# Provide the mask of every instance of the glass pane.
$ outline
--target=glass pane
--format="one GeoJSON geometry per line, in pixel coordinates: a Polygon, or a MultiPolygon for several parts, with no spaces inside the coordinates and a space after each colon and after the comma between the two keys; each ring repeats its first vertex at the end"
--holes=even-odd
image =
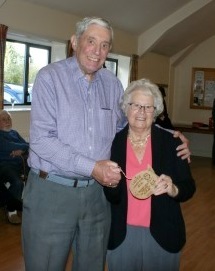
{"type": "Polygon", "coordinates": [[[116,59],[111,58],[107,58],[105,62],[105,65],[107,69],[111,71],[117,76],[118,62],[118,60],[116,59]]]}
{"type": "Polygon", "coordinates": [[[22,104],[24,101],[24,93],[23,89],[24,83],[24,79],[25,57],[25,44],[12,42],[7,41],[6,46],[5,62],[4,71],[4,103],[7,104],[22,104]]]}
{"type": "Polygon", "coordinates": [[[29,71],[28,86],[28,91],[29,95],[28,98],[28,102],[31,102],[32,98],[32,89],[35,78],[37,73],[40,69],[48,64],[49,51],[45,49],[30,47],[29,67],[29,71]]]}

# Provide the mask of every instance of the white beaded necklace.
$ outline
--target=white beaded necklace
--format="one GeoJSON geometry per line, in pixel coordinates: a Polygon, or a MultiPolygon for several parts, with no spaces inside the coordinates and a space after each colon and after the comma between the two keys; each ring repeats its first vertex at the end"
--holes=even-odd
{"type": "Polygon", "coordinates": [[[128,136],[128,137],[131,143],[134,147],[144,147],[146,144],[150,135],[149,133],[145,138],[137,140],[134,140],[131,135],[129,131],[128,136]]]}

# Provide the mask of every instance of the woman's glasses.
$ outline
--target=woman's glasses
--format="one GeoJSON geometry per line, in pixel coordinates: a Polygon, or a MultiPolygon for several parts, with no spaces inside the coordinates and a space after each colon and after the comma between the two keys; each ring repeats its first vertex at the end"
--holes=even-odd
{"type": "Polygon", "coordinates": [[[149,113],[153,113],[156,108],[157,107],[155,107],[151,105],[142,105],[134,103],[128,103],[128,104],[131,108],[132,111],[137,112],[142,110],[143,108],[144,112],[149,113]]]}

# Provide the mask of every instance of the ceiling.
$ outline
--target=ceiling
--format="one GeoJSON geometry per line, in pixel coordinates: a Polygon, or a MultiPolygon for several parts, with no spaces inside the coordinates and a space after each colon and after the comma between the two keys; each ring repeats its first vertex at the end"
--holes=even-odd
{"type": "MultiPolygon", "coordinates": [[[[195,46],[214,35],[215,35],[215,0],[134,0],[132,1],[118,0],[111,1],[101,0],[26,0],[24,1],[55,9],[56,9],[82,17],[89,16],[96,16],[103,17],[109,20],[113,26],[119,29],[138,35],[139,40],[148,40],[148,34],[157,29],[159,34],[157,36],[149,46],[149,50],[170,57],[190,46],[195,46]],[[159,28],[163,29],[162,33],[159,33],[159,28]],[[162,25],[165,21],[165,27],[162,25]]],[[[139,46],[141,49],[141,44],[139,46]]]]}

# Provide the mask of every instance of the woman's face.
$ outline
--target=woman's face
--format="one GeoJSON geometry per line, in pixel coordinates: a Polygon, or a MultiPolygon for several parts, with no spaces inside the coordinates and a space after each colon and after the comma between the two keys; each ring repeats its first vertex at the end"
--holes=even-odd
{"type": "Polygon", "coordinates": [[[143,94],[141,90],[136,90],[131,94],[131,98],[130,103],[135,105],[128,105],[127,116],[130,128],[134,131],[139,131],[137,132],[145,131],[149,131],[151,128],[154,118],[154,100],[153,96],[147,96],[143,94]],[[139,108],[142,106],[147,106],[147,109],[143,107],[139,108]]]}

